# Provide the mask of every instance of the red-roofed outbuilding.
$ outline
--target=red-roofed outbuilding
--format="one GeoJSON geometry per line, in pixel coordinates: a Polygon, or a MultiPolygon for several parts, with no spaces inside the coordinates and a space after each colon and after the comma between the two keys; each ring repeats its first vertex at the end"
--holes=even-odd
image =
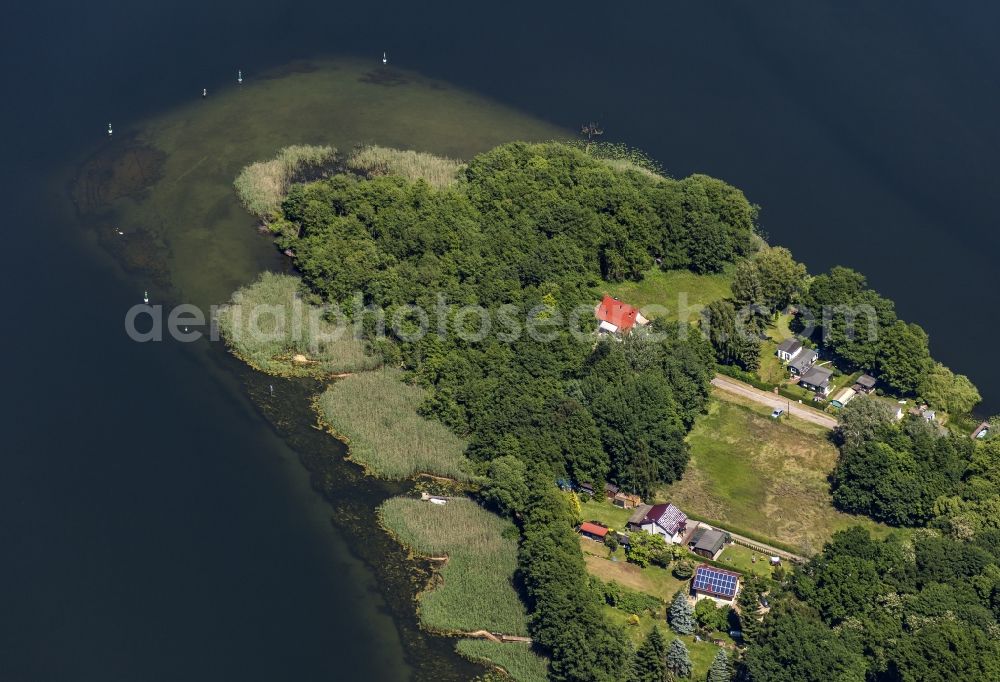
{"type": "Polygon", "coordinates": [[[608,533],[609,529],[600,525],[588,522],[583,522],[580,527],[580,533],[597,540],[603,540],[608,533]]]}

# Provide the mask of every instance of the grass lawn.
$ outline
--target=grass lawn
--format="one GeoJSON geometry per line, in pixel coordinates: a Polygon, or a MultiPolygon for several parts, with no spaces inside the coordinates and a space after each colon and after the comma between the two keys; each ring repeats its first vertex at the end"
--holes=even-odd
{"type": "Polygon", "coordinates": [[[641,616],[638,625],[629,625],[629,614],[609,606],[605,606],[605,612],[609,621],[623,626],[627,635],[636,646],[640,645],[654,626],[658,626],[663,630],[668,644],[675,638],[682,640],[687,647],[693,664],[692,680],[704,680],[711,665],[719,650],[718,646],[706,641],[696,641],[693,635],[685,636],[679,635],[669,628],[664,619],[655,618],[646,613],[641,616]]]}
{"type": "MultiPolygon", "coordinates": [[[[713,399],[739,406],[745,410],[754,414],[770,419],[772,408],[761,404],[739,395],[730,393],[713,387],[712,392],[713,399]]],[[[780,418],[780,423],[799,431],[807,435],[812,436],[825,440],[831,432],[826,427],[786,414],[780,418]]],[[[786,390],[799,390],[806,394],[806,398],[811,398],[812,393],[794,386],[787,386],[786,390]]],[[[804,400],[804,405],[811,405],[811,400],[804,400]]]]}
{"type": "Polygon", "coordinates": [[[728,544],[720,555],[717,561],[731,567],[738,572],[751,573],[768,578],[772,576],[772,568],[767,557],[744,546],[735,544],[728,544]],[[753,555],[757,558],[756,562],[752,561],[753,555]]]}
{"type": "Polygon", "coordinates": [[[655,268],[646,272],[642,280],[607,284],[607,293],[643,310],[646,317],[675,321],[682,318],[694,323],[701,309],[711,301],[731,296],[731,276],[729,272],[700,275],[687,270],[675,270],[665,271],[655,268]]]}
{"type": "Polygon", "coordinates": [[[788,370],[776,355],[777,343],[769,340],[761,342],[760,357],[760,366],[757,373],[761,381],[773,385],[777,385],[783,383],[788,377],[788,370]]]}
{"type": "Polygon", "coordinates": [[[625,587],[658,597],[669,602],[679,590],[685,587],[686,583],[674,577],[669,570],[656,566],[639,567],[625,561],[624,550],[619,549],[614,555],[617,561],[608,560],[608,550],[601,544],[585,538],[581,538],[581,545],[588,572],[606,582],[616,582],[625,587]]]}
{"type": "Polygon", "coordinates": [[[535,653],[528,644],[514,642],[508,643],[498,643],[480,639],[463,639],[456,646],[458,652],[469,659],[490,662],[502,668],[517,682],[546,682],[548,663],[547,659],[535,653]]]}
{"type": "Polygon", "coordinates": [[[469,479],[464,453],[466,444],[441,423],[424,418],[417,411],[425,396],[424,389],[403,383],[400,370],[378,370],[345,377],[331,384],[316,402],[316,408],[322,421],[348,443],[350,459],[362,465],[369,473],[386,478],[404,479],[420,473],[428,473],[463,480],[469,479]]]}
{"type": "Polygon", "coordinates": [[[867,519],[838,512],[832,507],[827,476],[836,464],[837,450],[827,439],[825,429],[796,419],[776,421],[769,417],[769,408],[758,406],[751,410],[739,403],[715,398],[710,401],[708,414],[701,416],[689,436],[692,458],[683,479],[663,489],[658,496],[696,514],[801,548],[807,554],[818,551],[835,531],[857,523],[875,530],[881,526],[867,519]]]}
{"type": "Polygon", "coordinates": [[[387,500],[378,510],[382,525],[394,535],[400,543],[423,556],[448,558],[440,570],[440,581],[419,596],[419,613],[421,622],[432,629],[448,632],[467,632],[483,629],[493,632],[517,635],[527,635],[527,613],[513,585],[514,575],[517,568],[517,541],[503,536],[505,530],[512,529],[512,524],[483,509],[469,499],[453,499],[441,506],[411,498],[398,497],[387,500]]]}
{"type": "Polygon", "coordinates": [[[615,530],[624,530],[630,517],[635,510],[619,508],[602,498],[595,498],[589,501],[581,503],[581,518],[586,521],[595,521],[615,530]]]}
{"type": "Polygon", "coordinates": [[[856,382],[857,378],[861,376],[862,372],[860,370],[849,374],[836,374],[832,379],[832,388],[830,394],[831,400],[842,388],[853,386],[856,382]]]}
{"type": "Polygon", "coordinates": [[[775,385],[782,383],[788,378],[788,371],[786,367],[776,355],[777,346],[782,341],[794,336],[789,326],[792,316],[786,314],[782,314],[776,317],[772,325],[768,327],[767,332],[768,339],[761,343],[761,361],[758,375],[762,381],[775,385]]]}
{"type": "Polygon", "coordinates": [[[788,314],[780,314],[775,319],[771,327],[768,328],[767,333],[770,338],[777,343],[794,336],[790,328],[792,316],[788,314]]]}

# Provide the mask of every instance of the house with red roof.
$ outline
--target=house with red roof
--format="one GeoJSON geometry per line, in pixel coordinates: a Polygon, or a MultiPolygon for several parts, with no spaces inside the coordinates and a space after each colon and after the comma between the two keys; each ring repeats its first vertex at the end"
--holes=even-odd
{"type": "Polygon", "coordinates": [[[640,313],[638,309],[609,295],[605,295],[595,309],[595,315],[600,323],[598,329],[599,333],[623,334],[628,332],[636,325],[643,326],[648,324],[648,320],[640,313]]]}
{"type": "Polygon", "coordinates": [[[722,569],[706,564],[701,564],[696,567],[692,582],[692,590],[697,600],[704,598],[710,598],[719,603],[723,604],[734,601],[740,589],[740,580],[742,576],[738,573],[722,569]]]}

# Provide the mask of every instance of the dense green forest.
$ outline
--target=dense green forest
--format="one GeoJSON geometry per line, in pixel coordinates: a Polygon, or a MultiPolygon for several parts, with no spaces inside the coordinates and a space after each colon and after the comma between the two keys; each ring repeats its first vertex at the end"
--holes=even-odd
{"type": "MultiPolygon", "coordinates": [[[[657,639],[633,653],[622,632],[607,622],[600,608],[605,599],[589,580],[573,528],[575,516],[555,479],[615,483],[644,495],[681,476],[689,459],[685,436],[704,407],[717,360],[754,368],[760,344],[734,335],[739,308],[757,306],[748,323],[763,329],[773,311],[787,306],[870,305],[881,340],[877,346],[852,336],[846,315],[815,331],[817,342],[848,365],[873,369],[894,392],[925,395],[963,412],[979,400],[974,388],[929,357],[926,333],[897,319],[892,303],[869,289],[862,275],[840,267],[811,279],[786,250],[766,247],[756,233],[757,210],[738,189],[700,174],[677,181],[607,161],[567,145],[512,143],[480,155],[458,171],[458,182],[432,184],[395,175],[362,177],[348,173],[292,188],[273,227],[281,249],[292,249],[307,288],[318,301],[340,304],[349,316],[364,323],[371,349],[428,392],[420,410],[470,442],[467,452],[482,479],[481,502],[513,520],[520,530],[520,565],[534,641],[550,656],[552,680],[646,680],[684,673],[686,653],[657,639]],[[621,342],[577,334],[568,321],[579,306],[594,306],[605,282],[633,279],[655,266],[705,273],[734,268],[733,298],[710,306],[708,338],[683,325],[653,324],[661,334],[633,333],[621,342]],[[474,304],[506,322],[483,331],[480,317],[463,314],[461,306],[474,304]],[[382,337],[376,307],[402,323],[382,337]],[[670,660],[673,672],[647,665],[651,658],[670,660]],[[546,334],[514,333],[534,325],[546,334]],[[424,323],[435,333],[410,334],[424,323]]],[[[816,557],[777,587],[748,583],[739,601],[747,648],[736,673],[751,681],[1000,679],[997,618],[1000,613],[1000,446],[952,438],[912,419],[897,425],[871,401],[857,400],[838,434],[842,456],[833,480],[835,501],[844,508],[896,525],[917,526],[912,535],[876,540],[857,528],[841,533],[816,557]],[[759,595],[770,589],[770,613],[758,618],[759,595]]],[[[729,679],[731,662],[723,655],[709,679],[729,679]]],[[[592,316],[577,322],[592,331],[592,316]]]]}
{"type": "MultiPolygon", "coordinates": [[[[716,270],[744,255],[753,242],[755,210],[737,189],[702,175],[679,181],[652,178],[648,173],[620,171],[574,148],[561,145],[510,144],[472,159],[460,184],[439,188],[393,176],[362,179],[348,174],[294,188],[285,202],[284,219],[276,224],[282,248],[292,248],[306,284],[325,300],[350,308],[355,292],[363,292],[363,304],[406,319],[408,307],[417,304],[428,314],[431,332],[407,342],[400,334],[373,342],[388,364],[406,367],[413,381],[431,390],[422,410],[470,440],[469,457],[484,463],[506,454],[549,465],[551,475],[602,484],[606,479],[643,493],[680,476],[688,459],[684,435],[705,403],[715,360],[710,349],[698,333],[665,333],[650,341],[637,334],[625,344],[601,343],[555,322],[571,318],[575,306],[594,306],[604,281],[638,277],[658,260],[665,266],[716,270]],[[515,333],[498,325],[474,342],[455,332],[464,324],[475,324],[457,306],[479,305],[493,318],[545,326],[546,335],[515,333]]],[[[588,332],[595,324],[589,314],[580,322],[588,332]]]]}
{"type": "Polygon", "coordinates": [[[347,174],[291,188],[281,218],[272,223],[281,249],[292,249],[307,287],[325,303],[338,303],[355,319],[362,318],[373,348],[390,365],[402,365],[413,382],[429,390],[421,412],[444,423],[471,443],[467,453],[485,477],[483,502],[516,520],[521,528],[521,570],[532,616],[532,636],[551,657],[550,676],[560,680],[617,680],[627,670],[630,656],[624,634],[606,622],[586,573],[573,527],[574,514],[554,483],[560,476],[602,485],[607,479],[644,495],[682,475],[689,455],[684,437],[706,402],[715,361],[709,342],[686,327],[664,325],[656,335],[633,334],[624,342],[594,342],[592,309],[602,292],[602,282],[636,278],[653,266],[715,272],[758,248],[756,210],[736,188],[703,175],[675,181],[639,170],[624,170],[567,145],[514,143],[473,158],[456,184],[435,186],[393,175],[364,178],[347,174]],[[493,317],[546,328],[546,334],[512,333],[512,328],[498,326],[470,341],[459,305],[479,305],[493,317]],[[428,313],[430,334],[409,336],[406,325],[384,339],[376,333],[378,321],[360,306],[375,307],[416,326],[417,319],[405,313],[414,303],[428,313]],[[580,305],[592,312],[579,322],[588,334],[577,334],[566,321],[580,305]]]}

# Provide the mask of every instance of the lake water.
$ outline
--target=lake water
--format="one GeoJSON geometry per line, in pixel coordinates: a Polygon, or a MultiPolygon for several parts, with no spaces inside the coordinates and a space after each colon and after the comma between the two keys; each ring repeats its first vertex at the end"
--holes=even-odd
{"type": "Polygon", "coordinates": [[[451,655],[449,641],[419,634],[408,602],[420,574],[406,567],[403,552],[373,529],[372,504],[400,488],[362,479],[351,465],[338,465],[339,446],[309,426],[307,386],[271,381],[251,374],[211,345],[133,344],[123,335],[122,316],[147,286],[158,299],[216,302],[258,269],[283,264],[222,189],[238,166],[287,142],[409,141],[459,156],[513,136],[547,137],[597,118],[611,137],[648,150],[675,176],[703,170],[739,185],[763,208],[763,227],[817,271],[838,262],[856,267],[931,334],[934,354],[981,386],[988,413],[1000,408],[1000,370],[980,359],[994,331],[994,222],[998,49],[989,32],[999,9],[986,3],[889,2],[848,7],[841,3],[695,3],[622,8],[593,4],[434,7],[389,1],[377,5],[173,2],[141,7],[119,0],[23,3],[8,12],[1,50],[6,106],[0,116],[4,154],[0,175],[9,256],[0,274],[8,301],[3,323],[3,470],[0,481],[0,680],[467,679],[478,670],[451,655]],[[143,197],[81,218],[69,200],[70,170],[103,146],[126,144],[132,135],[154,139],[168,151],[163,184],[143,197]],[[115,222],[136,231],[162,268],[158,278],[121,269],[107,231],[115,222]],[[366,94],[351,70],[375,67],[384,48],[409,82],[366,94]],[[280,88],[300,78],[295,107],[280,88]],[[313,492],[303,458],[330,501],[313,492]],[[238,67],[248,75],[243,91],[232,83],[238,67]],[[110,144],[102,132],[110,119],[117,129],[110,144]]]}

